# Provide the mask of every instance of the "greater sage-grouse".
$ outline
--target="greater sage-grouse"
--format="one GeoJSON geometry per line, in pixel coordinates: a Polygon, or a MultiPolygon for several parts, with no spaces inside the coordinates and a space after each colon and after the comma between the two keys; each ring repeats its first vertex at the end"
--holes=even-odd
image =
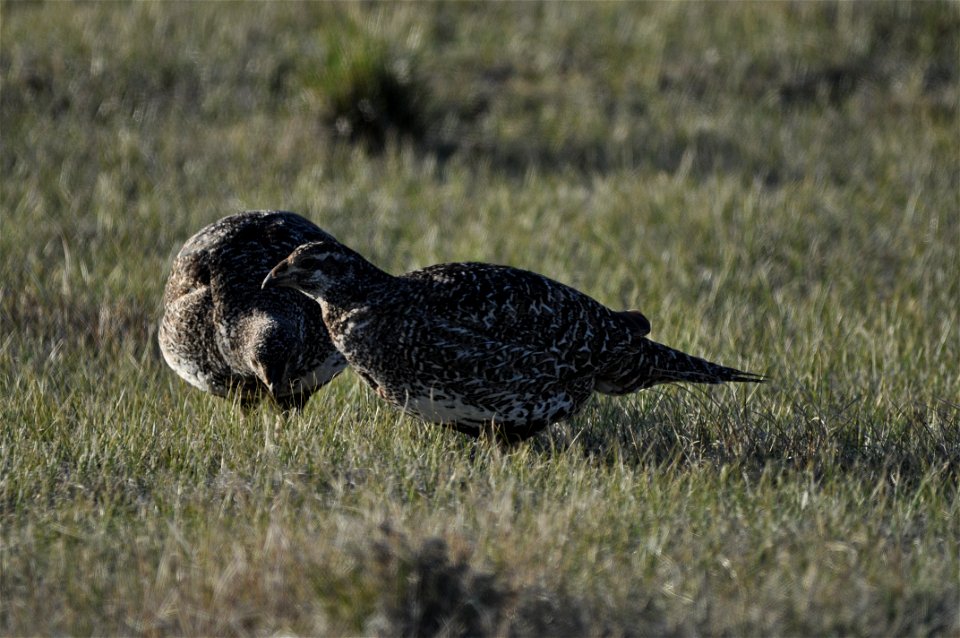
{"type": "Polygon", "coordinates": [[[649,322],[639,311],[614,311],[575,289],[535,273],[510,267],[478,263],[441,264],[398,276],[388,274],[340,243],[323,241],[300,246],[263,280],[263,289],[295,288],[318,301],[333,342],[356,371],[387,401],[428,421],[443,423],[473,436],[489,430],[508,440],[521,440],[578,411],[594,391],[617,396],[667,382],[719,383],[728,381],[759,382],[762,376],[711,363],[647,339],[649,322]]]}
{"type": "Polygon", "coordinates": [[[221,397],[237,391],[242,404],[249,405],[268,393],[282,409],[302,408],[312,393],[346,368],[346,361],[331,342],[317,304],[292,290],[279,288],[263,290],[259,284],[270,268],[304,242],[336,240],[306,219],[294,213],[275,211],[251,211],[228,216],[200,230],[186,242],[175,259],[163,297],[164,312],[159,331],[159,343],[164,359],[177,374],[196,387],[221,397]]]}

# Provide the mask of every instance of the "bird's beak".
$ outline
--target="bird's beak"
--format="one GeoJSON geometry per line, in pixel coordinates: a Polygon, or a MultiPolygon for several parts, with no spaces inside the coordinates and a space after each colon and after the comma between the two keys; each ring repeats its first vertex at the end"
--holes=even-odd
{"type": "Polygon", "coordinates": [[[289,265],[285,259],[272,269],[263,280],[261,285],[261,289],[280,287],[285,284],[285,279],[284,275],[288,269],[289,265]]]}

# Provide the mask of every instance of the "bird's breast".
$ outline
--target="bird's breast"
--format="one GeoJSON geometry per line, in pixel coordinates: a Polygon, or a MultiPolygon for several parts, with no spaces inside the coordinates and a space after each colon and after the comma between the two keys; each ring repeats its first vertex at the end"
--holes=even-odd
{"type": "Polygon", "coordinates": [[[353,353],[364,350],[369,346],[365,345],[375,338],[375,321],[370,312],[364,307],[347,310],[331,308],[325,308],[324,318],[333,341],[337,348],[349,357],[353,353]]]}

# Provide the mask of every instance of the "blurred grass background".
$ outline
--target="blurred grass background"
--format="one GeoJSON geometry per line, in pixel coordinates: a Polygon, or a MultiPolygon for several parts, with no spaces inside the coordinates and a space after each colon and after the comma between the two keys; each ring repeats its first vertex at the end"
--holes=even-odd
{"type": "Polygon", "coordinates": [[[956,3],[580,3],[576,4],[50,3],[2,2],[0,11],[0,633],[194,634],[948,634],[960,630],[960,499],[960,334],[958,328],[960,213],[960,10],[956,3]],[[623,399],[596,399],[581,416],[510,452],[492,449],[398,415],[347,372],[274,433],[275,412],[267,406],[245,417],[231,405],[191,390],[163,365],[155,344],[160,295],[171,259],[188,235],[223,215],[247,208],[282,208],[302,213],[383,267],[396,272],[442,261],[481,260],[530,268],[575,286],[611,306],[644,310],[656,340],[773,378],[760,388],[661,388],[623,399]]]}

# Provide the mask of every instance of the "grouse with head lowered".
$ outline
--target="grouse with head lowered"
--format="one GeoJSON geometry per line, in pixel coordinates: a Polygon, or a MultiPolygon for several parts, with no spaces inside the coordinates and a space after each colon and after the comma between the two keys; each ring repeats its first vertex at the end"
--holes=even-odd
{"type": "Polygon", "coordinates": [[[480,263],[454,263],[437,265],[398,276],[389,275],[341,243],[322,241],[302,245],[275,267],[263,281],[263,289],[294,288],[318,301],[333,342],[356,371],[387,401],[426,420],[442,423],[473,436],[489,431],[508,441],[524,440],[549,424],[576,414],[593,392],[616,395],[629,393],[658,384],[680,381],[700,383],[759,382],[764,378],[692,356],[647,339],[650,323],[639,311],[613,311],[583,293],[541,275],[516,268],[480,263]]]}
{"type": "Polygon", "coordinates": [[[262,290],[259,283],[271,268],[299,245],[313,241],[336,242],[330,235],[296,213],[277,211],[251,211],[228,216],[203,228],[186,242],[175,259],[163,296],[164,312],[159,329],[159,343],[164,359],[177,374],[194,386],[218,396],[227,396],[234,390],[246,406],[269,394],[283,409],[302,408],[313,392],[328,382],[347,366],[345,359],[332,344],[317,304],[288,288],[262,290]]]}

